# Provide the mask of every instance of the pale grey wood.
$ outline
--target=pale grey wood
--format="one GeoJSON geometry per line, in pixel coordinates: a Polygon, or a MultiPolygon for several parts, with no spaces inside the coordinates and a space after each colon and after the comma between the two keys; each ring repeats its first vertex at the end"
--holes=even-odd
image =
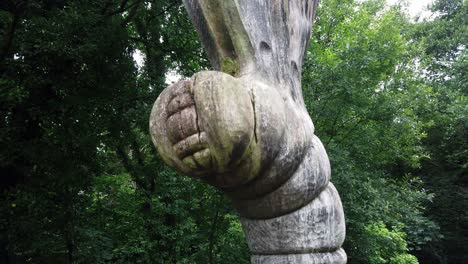
{"type": "Polygon", "coordinates": [[[345,264],[347,261],[347,256],[343,249],[340,249],[334,252],[299,254],[275,255],[253,255],[251,258],[251,264],[288,264],[297,263],[320,264],[345,264]]]}
{"type": "MultiPolygon", "coordinates": [[[[279,215],[283,215],[296,210],[304,206],[313,200],[328,185],[330,177],[330,165],[322,144],[314,134],[303,160],[295,170],[291,173],[284,173],[291,177],[280,186],[272,191],[264,195],[257,198],[245,199],[239,199],[232,193],[227,193],[232,198],[234,206],[243,216],[255,219],[267,219],[279,215]]],[[[264,182],[261,179],[256,182],[260,184],[264,182]]],[[[248,187],[253,188],[257,184],[252,184],[248,187]]]]}
{"type": "Polygon", "coordinates": [[[334,186],[330,183],[318,196],[307,205],[292,212],[281,216],[263,220],[243,218],[241,220],[247,239],[249,247],[253,254],[258,255],[268,255],[293,254],[323,252],[333,252],[339,249],[344,241],[345,235],[345,227],[344,216],[339,196],[334,186]]]}
{"type": "Polygon", "coordinates": [[[164,90],[156,101],[150,119],[150,129],[154,143],[164,161],[182,173],[202,180],[222,190],[229,196],[240,215],[252,255],[252,263],[346,263],[346,255],[341,247],[345,237],[345,226],[343,210],[338,193],[330,181],[331,169],[327,154],[321,142],[314,134],[314,125],[304,105],[301,89],[301,77],[302,65],[318,0],[183,0],[215,71],[198,72],[189,80],[180,81],[164,90]]]}

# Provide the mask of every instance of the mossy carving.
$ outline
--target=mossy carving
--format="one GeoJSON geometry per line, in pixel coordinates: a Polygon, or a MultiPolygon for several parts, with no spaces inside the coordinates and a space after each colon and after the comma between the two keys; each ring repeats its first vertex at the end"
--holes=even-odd
{"type": "Polygon", "coordinates": [[[314,132],[314,126],[301,97],[301,75],[302,61],[310,34],[311,25],[318,0],[183,0],[213,66],[217,71],[205,71],[197,73],[190,79],[181,81],[165,89],[156,101],[150,119],[150,129],[154,143],[164,161],[183,174],[197,178],[222,190],[228,196],[239,213],[252,257],[252,263],[345,264],[347,258],[342,246],[345,236],[345,222],[341,201],[337,191],[330,181],[331,167],[324,146],[314,132]]]}

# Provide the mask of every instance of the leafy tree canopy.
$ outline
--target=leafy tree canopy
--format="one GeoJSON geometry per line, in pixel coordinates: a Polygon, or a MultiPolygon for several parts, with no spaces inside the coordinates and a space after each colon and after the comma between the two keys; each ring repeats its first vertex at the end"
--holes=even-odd
{"type": "MultiPolygon", "coordinates": [[[[150,140],[147,125],[152,103],[166,85],[168,72],[187,76],[210,67],[181,1],[163,0],[75,0],[8,0],[0,2],[0,263],[249,263],[249,253],[238,217],[222,195],[201,183],[176,174],[160,160],[150,140]],[[139,67],[134,60],[135,53],[142,54],[143,66],[139,67]]],[[[325,144],[332,163],[332,177],[342,197],[347,221],[347,239],[344,245],[351,263],[463,263],[467,258],[466,174],[467,167],[466,121],[467,114],[466,81],[467,6],[464,0],[437,0],[432,7],[433,19],[412,23],[399,6],[386,7],[384,1],[324,0],[319,8],[303,70],[303,94],[318,134],[325,144]]]]}

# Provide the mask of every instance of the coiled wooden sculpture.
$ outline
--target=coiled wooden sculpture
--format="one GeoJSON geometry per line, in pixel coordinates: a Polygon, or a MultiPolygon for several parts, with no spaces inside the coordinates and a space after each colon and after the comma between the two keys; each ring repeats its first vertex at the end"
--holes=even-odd
{"type": "Polygon", "coordinates": [[[346,255],[341,247],[345,237],[344,213],[338,193],[330,181],[330,165],[325,149],[320,141],[314,134],[314,127],[305,107],[301,90],[301,77],[302,63],[309,38],[317,0],[185,0],[185,5],[197,30],[212,64],[217,71],[206,71],[197,73],[189,80],[180,81],[164,90],[156,101],[151,115],[150,128],[155,145],[165,162],[184,174],[198,178],[224,191],[231,199],[239,213],[252,255],[252,263],[346,263],[346,255]]]}

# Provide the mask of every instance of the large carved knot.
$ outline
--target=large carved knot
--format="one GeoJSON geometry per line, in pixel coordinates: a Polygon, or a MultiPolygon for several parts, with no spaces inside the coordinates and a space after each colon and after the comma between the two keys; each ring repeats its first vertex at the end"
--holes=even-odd
{"type": "Polygon", "coordinates": [[[161,156],[165,162],[184,174],[199,178],[221,189],[232,198],[234,205],[242,215],[251,218],[270,218],[294,211],[312,200],[327,186],[330,175],[329,163],[323,146],[313,133],[313,125],[306,111],[296,102],[286,88],[282,90],[274,85],[259,81],[259,77],[251,76],[237,78],[221,72],[208,71],[195,74],[191,79],[178,82],[163,91],[154,105],[150,121],[150,127],[154,142],[161,156]]]}
{"type": "Polygon", "coordinates": [[[190,80],[179,81],[162,92],[154,106],[151,117],[150,127],[155,144],[163,159],[179,171],[185,174],[202,179],[219,188],[228,188],[240,185],[247,182],[251,179],[251,164],[255,161],[248,161],[251,156],[255,141],[255,115],[250,94],[238,79],[220,72],[202,72],[197,74],[190,80]],[[240,173],[240,168],[244,168],[244,173],[240,173]]]}

